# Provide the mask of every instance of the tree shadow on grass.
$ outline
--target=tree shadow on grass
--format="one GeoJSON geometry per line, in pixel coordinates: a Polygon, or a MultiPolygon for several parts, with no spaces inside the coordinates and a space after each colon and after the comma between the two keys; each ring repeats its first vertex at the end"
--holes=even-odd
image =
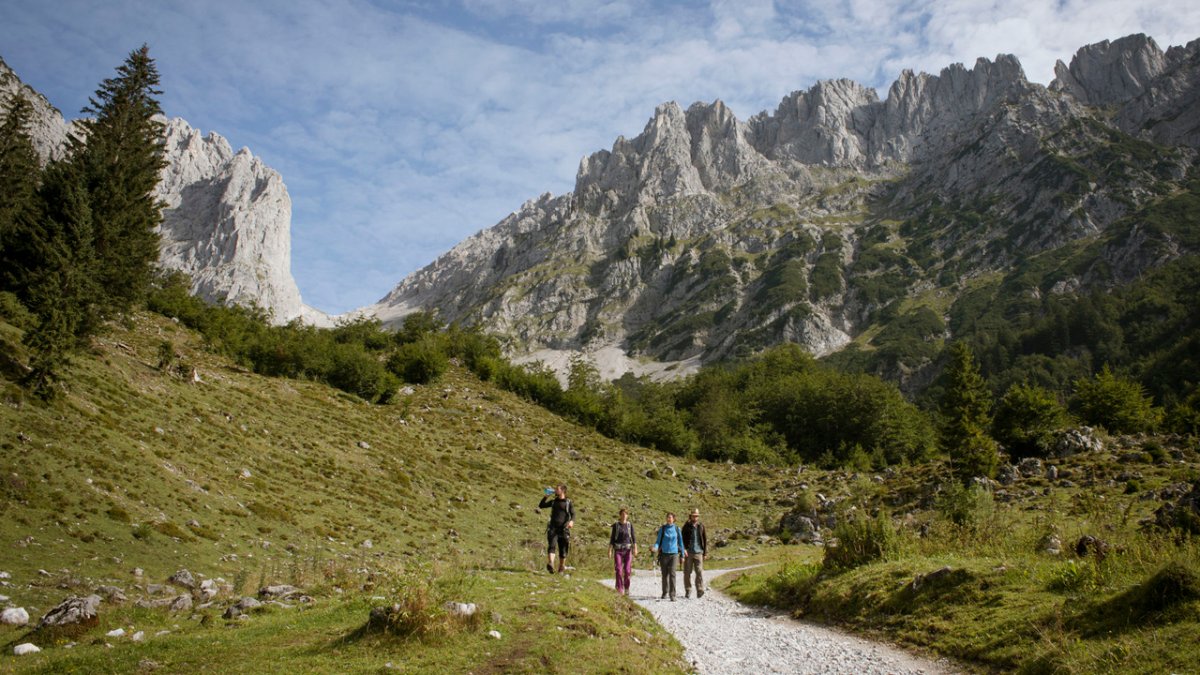
{"type": "Polygon", "coordinates": [[[1145,581],[1110,599],[1093,605],[1069,621],[1066,627],[1077,632],[1083,637],[1093,637],[1156,625],[1164,625],[1188,618],[1194,618],[1196,606],[1200,603],[1200,574],[1181,562],[1171,562],[1145,581]]]}

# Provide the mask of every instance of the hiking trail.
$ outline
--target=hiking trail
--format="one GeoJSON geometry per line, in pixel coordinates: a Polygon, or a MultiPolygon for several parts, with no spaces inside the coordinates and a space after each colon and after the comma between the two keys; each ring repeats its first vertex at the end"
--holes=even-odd
{"type": "MultiPolygon", "coordinates": [[[[629,597],[650,612],[684,647],[686,660],[696,672],[705,675],[730,675],[748,673],[842,673],[892,675],[947,675],[957,672],[950,663],[918,657],[891,646],[851,635],[838,630],[790,618],[787,614],[773,609],[747,606],[710,587],[702,599],[683,597],[682,574],[677,577],[677,600],[661,599],[661,576],[658,570],[635,569],[632,576],[629,597]]],[[[721,574],[733,570],[705,570],[706,585],[721,574]]],[[[615,582],[610,578],[602,582],[611,588],[615,582]]]]}

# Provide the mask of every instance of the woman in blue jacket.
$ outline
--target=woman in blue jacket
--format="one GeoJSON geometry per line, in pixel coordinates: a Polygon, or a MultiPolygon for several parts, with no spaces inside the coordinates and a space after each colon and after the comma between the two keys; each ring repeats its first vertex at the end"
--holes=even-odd
{"type": "Polygon", "coordinates": [[[676,595],[676,582],[675,575],[678,559],[684,552],[682,532],[675,523],[675,514],[668,512],[666,516],[666,522],[657,531],[652,552],[658,553],[658,560],[662,573],[662,599],[669,597],[674,602],[676,595]]]}

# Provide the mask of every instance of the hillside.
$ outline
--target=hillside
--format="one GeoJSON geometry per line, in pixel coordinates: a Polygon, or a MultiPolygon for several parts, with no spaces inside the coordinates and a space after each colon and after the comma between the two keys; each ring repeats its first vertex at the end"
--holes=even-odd
{"type": "MultiPolygon", "coordinates": [[[[5,379],[1,406],[0,567],[5,605],[26,607],[34,620],[67,595],[106,594],[97,625],[64,634],[0,626],[7,648],[0,665],[34,672],[154,670],[196,672],[239,662],[241,671],[289,667],[305,672],[375,671],[389,663],[416,672],[683,670],[678,645],[634,605],[590,580],[612,574],[604,554],[608,525],[620,505],[629,507],[640,533],[652,531],[664,511],[700,507],[714,542],[712,568],[780,561],[733,584],[739,594],[990,668],[1058,664],[1070,671],[1135,670],[1138,662],[1177,668],[1194,654],[1152,635],[1187,635],[1200,619],[1194,543],[1144,529],[1164,508],[1186,508],[1189,483],[1200,477],[1200,455],[1186,438],[1098,436],[1091,450],[1073,456],[1003,467],[987,493],[955,493],[940,462],[867,474],[698,462],[617,443],[562,420],[455,367],[436,385],[407,387],[393,404],[375,405],[317,383],[256,376],[208,352],[197,335],[156,314],[138,314],[100,338],[69,372],[70,392],[45,405],[5,379]],[[544,484],[566,481],[578,510],[570,578],[542,571],[544,517],[534,507],[544,484]],[[876,511],[896,516],[883,557],[821,574],[822,541],[837,537],[853,552],[854,523],[876,511]],[[363,632],[370,608],[390,601],[423,608],[431,633],[402,639],[363,632]],[[295,584],[312,602],[288,601],[232,619],[221,619],[227,607],[271,584],[295,584]],[[1172,559],[1183,569],[1162,610],[1122,609],[1172,559]],[[166,582],[180,569],[217,583],[211,605],[202,596],[166,582]],[[478,603],[482,618],[455,629],[440,607],[443,601],[478,603]],[[903,585],[942,566],[961,571],[917,595],[903,585]],[[1071,554],[1083,535],[1104,539],[1107,559],[1071,554]],[[165,372],[157,365],[163,341],[171,342],[181,366],[165,372]],[[47,651],[13,661],[12,646],[36,640],[47,651]],[[167,609],[183,594],[188,608],[167,609]],[[564,652],[587,661],[558,662],[564,652]]],[[[0,334],[11,343],[13,327],[0,323],[0,334]]]]}
{"type": "MultiPolygon", "coordinates": [[[[372,597],[415,583],[423,587],[445,578],[469,600],[498,612],[486,625],[508,635],[533,634],[497,649],[484,634],[460,655],[475,666],[488,661],[485,651],[514,667],[566,648],[585,654],[594,635],[641,636],[621,658],[667,664],[679,650],[630,605],[618,605],[595,584],[536,575],[543,567],[545,514],[536,510],[543,486],[561,481],[569,486],[578,511],[572,563],[594,576],[606,568],[607,528],[619,506],[628,506],[640,531],[650,531],[664,512],[699,505],[716,529],[758,529],[768,513],[766,486],[754,468],[691,462],[616,443],[584,430],[456,369],[435,385],[413,387],[393,405],[375,406],[323,385],[257,376],[205,351],[198,336],[159,315],[142,314],[97,341],[69,372],[70,392],[48,406],[4,379],[0,450],[0,570],[11,575],[3,581],[4,604],[27,608],[34,621],[64,597],[111,585],[122,589],[129,602],[102,605],[103,630],[122,625],[181,631],[179,642],[149,646],[149,656],[128,641],[109,655],[50,648],[45,661],[20,662],[57,670],[54,664],[89,663],[103,670],[128,670],[147,657],[177,671],[202,670],[242,649],[280,650],[281,663],[294,658],[302,670],[329,670],[337,651],[315,658],[290,642],[275,645],[269,637],[289,615],[264,617],[223,652],[194,654],[198,631],[233,601],[271,583],[300,584],[317,599],[303,623],[313,649],[338,634],[349,635],[365,624],[372,597]],[[134,607],[134,601],[162,599],[167,578],[182,568],[225,585],[214,607],[170,615],[134,607]],[[157,351],[164,340],[172,342],[182,362],[194,368],[201,381],[158,370],[157,351]],[[563,618],[553,599],[567,589],[594,617],[563,618]],[[567,622],[573,628],[558,637],[541,621],[567,622]],[[528,588],[551,594],[544,601],[524,599],[528,588]]],[[[400,644],[388,649],[347,647],[352,663],[378,668],[386,660],[371,650],[445,665],[445,644],[422,651],[400,644]]],[[[24,632],[3,627],[0,633],[9,644],[2,668],[11,667],[11,647],[24,632]]],[[[753,546],[732,553],[735,558],[753,554],[753,546]]]]}

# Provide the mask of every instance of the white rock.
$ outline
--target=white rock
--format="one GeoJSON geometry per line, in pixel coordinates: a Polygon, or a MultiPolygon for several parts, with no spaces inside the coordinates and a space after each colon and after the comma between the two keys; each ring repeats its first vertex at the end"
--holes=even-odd
{"type": "Polygon", "coordinates": [[[490,630],[488,633],[489,637],[496,639],[501,639],[502,636],[500,632],[496,630],[490,630]]]}
{"type": "Polygon", "coordinates": [[[4,609],[0,614],[0,624],[16,626],[23,626],[28,624],[30,617],[26,609],[20,607],[4,609]]]}
{"type": "Polygon", "coordinates": [[[144,631],[137,631],[129,638],[135,642],[140,642],[145,639],[145,635],[144,631]]]}
{"type": "Polygon", "coordinates": [[[20,656],[37,653],[41,651],[41,649],[32,643],[25,643],[14,646],[13,651],[13,655],[20,656]]]}
{"type": "Polygon", "coordinates": [[[106,633],[106,637],[117,638],[125,636],[125,630],[122,628],[116,628],[106,633]]]}

